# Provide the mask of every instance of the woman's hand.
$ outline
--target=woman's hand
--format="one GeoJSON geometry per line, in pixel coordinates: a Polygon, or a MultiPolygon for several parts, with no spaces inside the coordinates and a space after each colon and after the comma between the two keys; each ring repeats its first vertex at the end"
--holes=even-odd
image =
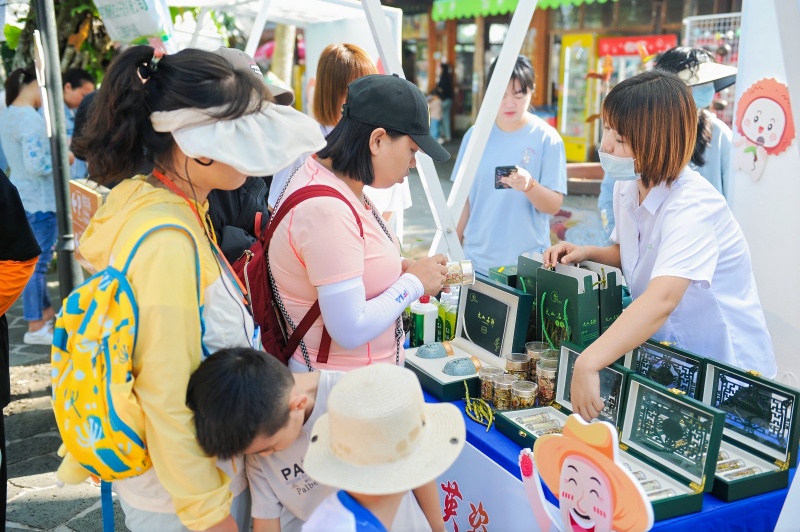
{"type": "Polygon", "coordinates": [[[546,250],[543,254],[544,267],[548,268],[553,267],[557,264],[567,264],[576,263],[588,260],[588,250],[586,246],[577,246],[568,242],[562,241],[546,250]]]}
{"type": "Polygon", "coordinates": [[[439,254],[434,256],[418,260],[408,267],[405,273],[409,273],[417,277],[423,285],[425,295],[436,295],[444,288],[445,276],[448,270],[446,266],[447,260],[446,255],[439,254]]]}
{"type": "Polygon", "coordinates": [[[401,271],[402,273],[406,273],[411,265],[413,265],[416,261],[415,259],[405,258],[402,260],[401,271]]]}
{"type": "Polygon", "coordinates": [[[604,408],[604,403],[600,395],[599,371],[592,366],[590,359],[583,353],[576,361],[574,366],[570,390],[573,412],[579,414],[584,420],[588,422],[597,417],[604,408]]]}
{"type": "Polygon", "coordinates": [[[524,168],[516,167],[518,168],[507,176],[501,177],[501,182],[518,191],[525,192],[529,190],[529,187],[533,179],[529,172],[524,168]]]}

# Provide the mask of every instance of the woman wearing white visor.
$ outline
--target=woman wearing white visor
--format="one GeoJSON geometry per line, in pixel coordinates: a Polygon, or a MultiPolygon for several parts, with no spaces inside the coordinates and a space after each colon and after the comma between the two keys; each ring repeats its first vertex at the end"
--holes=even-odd
{"type": "Polygon", "coordinates": [[[132,356],[138,414],[144,418],[148,450],[153,466],[141,475],[114,483],[126,515],[126,525],[132,530],[249,530],[249,504],[242,458],[221,462],[205,456],[195,440],[191,412],[185,404],[187,382],[204,357],[223,347],[249,346],[258,340],[238,283],[217,245],[207,214],[207,194],[213,189],[232,190],[242,186],[247,176],[271,175],[303,153],[325,145],[316,123],[290,107],[275,105],[267,85],[244,64],[238,64],[230,54],[189,49],[157,59],[151,46],[136,46],[122,53],[108,70],[83,136],[73,141],[85,148],[95,181],[119,182],[92,220],[80,243],[81,254],[98,270],[110,265],[143,226],[171,221],[187,231],[159,230],[144,239],[131,261],[127,276],[135,292],[139,308],[137,345],[132,356]],[[134,175],[147,162],[155,163],[150,175],[134,175]]]}

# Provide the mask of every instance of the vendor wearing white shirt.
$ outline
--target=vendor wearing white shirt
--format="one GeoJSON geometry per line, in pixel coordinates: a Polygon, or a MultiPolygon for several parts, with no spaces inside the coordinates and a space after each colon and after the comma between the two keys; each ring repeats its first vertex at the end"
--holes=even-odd
{"type": "Polygon", "coordinates": [[[675,343],[678,347],[747,370],[755,370],[772,379],[778,370],[753,276],[749,250],[743,234],[721,194],[697,172],[687,167],[694,148],[697,126],[697,114],[690,89],[674,74],[652,70],[628,79],[615,86],[603,103],[604,132],[599,153],[604,172],[620,181],[615,187],[613,211],[618,222],[609,247],[576,246],[563,241],[544,253],[546,266],[559,261],[566,264],[590,260],[621,267],[635,300],[605,333],[586,349],[575,364],[572,383],[574,411],[589,421],[602,411],[598,371],[650,338],[675,343]]]}

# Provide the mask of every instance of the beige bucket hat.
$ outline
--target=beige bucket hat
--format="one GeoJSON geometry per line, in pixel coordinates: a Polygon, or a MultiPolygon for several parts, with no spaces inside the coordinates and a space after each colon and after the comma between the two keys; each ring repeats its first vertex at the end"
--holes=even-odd
{"type": "Polygon", "coordinates": [[[457,407],[451,404],[425,404],[418,379],[410,370],[387,364],[376,364],[357,369],[346,374],[333,389],[328,400],[328,412],[319,418],[312,429],[311,440],[304,462],[304,472],[320,483],[360,494],[379,495],[399,493],[417,488],[433,480],[446,471],[459,455],[465,443],[466,431],[463,417],[457,407]]]}

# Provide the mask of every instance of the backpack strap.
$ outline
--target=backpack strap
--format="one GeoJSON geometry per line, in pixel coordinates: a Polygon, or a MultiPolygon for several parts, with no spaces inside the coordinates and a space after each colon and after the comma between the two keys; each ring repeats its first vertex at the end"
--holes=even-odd
{"type": "Polygon", "coordinates": [[[184,224],[172,222],[154,225],[139,233],[139,235],[132,238],[133,245],[129,247],[127,253],[121,253],[119,257],[115,261],[117,265],[124,264],[119,269],[125,276],[135,255],[143,241],[154,232],[167,229],[180,231],[186,234],[194,246],[195,254],[196,290],[197,290],[198,306],[200,306],[202,298],[201,281],[201,266],[199,254],[199,247],[196,239],[192,233],[184,224]],[[123,264],[122,257],[126,257],[123,264]]]}
{"type": "MultiPolygon", "coordinates": [[[[262,244],[265,255],[268,261],[268,254],[269,244],[275,231],[287,213],[305,200],[316,197],[335,197],[344,202],[350,209],[354,216],[359,229],[359,234],[363,240],[364,232],[361,220],[352,204],[338,191],[332,187],[325,185],[310,185],[301,188],[291,194],[273,213],[263,237],[262,244]]],[[[291,356],[297,348],[305,335],[313,324],[321,315],[319,301],[315,301],[287,341],[287,352],[291,356]]],[[[327,363],[331,341],[329,333],[323,323],[322,337],[316,361],[320,363],[327,363]]]]}

